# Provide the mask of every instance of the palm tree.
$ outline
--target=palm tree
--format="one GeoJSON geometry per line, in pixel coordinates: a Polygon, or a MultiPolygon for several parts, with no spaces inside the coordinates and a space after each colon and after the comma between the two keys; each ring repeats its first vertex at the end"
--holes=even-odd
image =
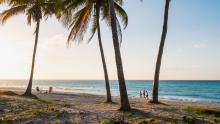
{"type": "Polygon", "coordinates": [[[111,95],[110,87],[109,82],[108,73],[105,60],[105,57],[102,44],[101,34],[99,21],[100,15],[100,6],[101,2],[102,1],[98,0],[97,1],[95,4],[95,10],[96,14],[95,19],[96,17],[96,22],[95,22],[97,26],[97,32],[99,43],[100,50],[102,61],[104,73],[105,79],[107,99],[106,102],[108,103],[112,102],[111,95]]]}
{"type": "MultiPolygon", "coordinates": [[[[106,0],[97,0],[93,1],[89,0],[86,0],[82,1],[65,1],[66,6],[64,12],[63,16],[60,17],[63,23],[70,28],[71,28],[68,39],[68,43],[73,40],[73,41],[78,42],[78,43],[82,41],[85,33],[88,27],[89,23],[91,19],[92,21],[91,35],[89,39],[90,42],[97,30],[97,32],[99,45],[101,56],[104,73],[105,78],[106,90],[107,98],[106,102],[112,102],[110,88],[108,74],[106,65],[104,52],[102,44],[101,33],[99,21],[100,17],[100,13],[103,18],[108,24],[109,25],[110,23],[108,9],[108,5],[106,0]],[[75,10],[75,9],[80,7],[80,6],[83,8],[78,11],[76,11],[73,16],[71,12],[75,10]],[[91,18],[92,15],[94,15],[92,19],[91,18]]],[[[128,17],[125,11],[121,8],[120,4],[121,4],[120,0],[117,0],[113,3],[115,4],[115,8],[117,12],[119,17],[123,20],[124,28],[126,28],[128,21],[128,17]]],[[[118,21],[117,25],[119,30],[120,30],[119,34],[121,39],[121,28],[118,21]]]]}
{"type": "Polygon", "coordinates": [[[126,86],[125,81],[124,75],[122,62],[120,50],[118,35],[117,20],[115,12],[115,7],[114,7],[115,5],[113,0],[108,0],[109,8],[110,17],[111,21],[111,27],[112,31],[113,43],[114,47],[115,55],[117,70],[119,84],[120,94],[121,106],[120,110],[125,111],[130,110],[130,106],[128,98],[126,86]]]}
{"type": "Polygon", "coordinates": [[[158,103],[158,96],[159,80],[160,70],[162,58],[164,46],[167,33],[168,21],[169,8],[170,2],[172,0],[166,0],[165,6],[164,19],[163,29],[160,43],[159,50],[157,58],[155,73],[154,78],[154,79],[152,96],[153,96],[152,102],[154,103],[158,103]]]}
{"type": "Polygon", "coordinates": [[[33,77],[34,73],[35,59],[37,48],[39,34],[40,22],[43,16],[47,16],[52,14],[54,11],[55,10],[54,3],[50,2],[47,0],[0,0],[3,2],[8,2],[8,3],[10,7],[9,9],[5,10],[0,14],[1,20],[1,21],[3,24],[9,19],[14,16],[18,14],[24,13],[27,17],[27,21],[28,25],[31,25],[32,21],[35,22],[36,22],[36,28],[34,33],[35,35],[35,41],[32,60],[31,72],[29,82],[25,93],[23,94],[26,96],[33,96],[31,90],[32,92],[32,87],[33,77]]]}

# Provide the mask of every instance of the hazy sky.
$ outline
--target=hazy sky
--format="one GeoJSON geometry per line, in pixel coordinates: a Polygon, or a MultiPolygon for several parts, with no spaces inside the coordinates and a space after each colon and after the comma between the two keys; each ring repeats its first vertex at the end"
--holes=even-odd
{"type": "MultiPolygon", "coordinates": [[[[220,0],[171,0],[169,26],[162,64],[161,75],[161,79],[220,79],[220,0]]],[[[36,60],[35,79],[104,79],[101,59],[97,39],[95,36],[90,44],[87,44],[86,37],[84,43],[78,45],[73,43],[71,48],[66,47],[67,30],[54,18],[50,18],[41,23],[39,42],[36,60]]],[[[123,41],[121,49],[125,76],[126,79],[153,79],[155,65],[161,33],[163,20],[164,0],[145,0],[142,2],[131,0],[127,0],[124,6],[129,16],[129,23],[128,27],[123,33],[123,41]]],[[[0,65],[0,79],[28,79],[30,74],[30,70],[32,55],[34,44],[34,38],[33,34],[35,25],[27,26],[26,19],[24,15],[20,15],[15,17],[2,26],[0,26],[0,54],[1,58],[0,65]]],[[[105,53],[108,69],[110,79],[117,79],[112,39],[110,30],[103,22],[101,28],[102,32],[102,36],[105,53]]],[[[0,6],[0,11],[4,10],[5,6],[0,6]]]]}

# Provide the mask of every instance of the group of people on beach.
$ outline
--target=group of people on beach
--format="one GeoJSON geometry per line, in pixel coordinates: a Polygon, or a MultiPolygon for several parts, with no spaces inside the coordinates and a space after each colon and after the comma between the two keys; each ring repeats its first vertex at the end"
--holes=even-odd
{"type": "Polygon", "coordinates": [[[143,91],[140,91],[140,97],[141,99],[143,95],[143,99],[144,98],[148,100],[149,98],[148,91],[144,89],[143,91]]]}
{"type": "Polygon", "coordinates": [[[52,93],[53,89],[53,87],[49,87],[49,91],[42,92],[37,85],[36,90],[37,92],[42,93],[47,93],[45,94],[50,93],[52,93]]]}

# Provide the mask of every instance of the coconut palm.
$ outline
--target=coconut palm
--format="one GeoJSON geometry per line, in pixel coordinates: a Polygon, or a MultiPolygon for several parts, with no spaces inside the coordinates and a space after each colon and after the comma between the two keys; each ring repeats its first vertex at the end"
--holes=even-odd
{"type": "Polygon", "coordinates": [[[128,98],[126,86],[125,81],[124,75],[122,62],[120,50],[118,35],[117,20],[115,10],[115,5],[113,0],[108,0],[109,8],[111,26],[113,42],[115,54],[115,58],[116,62],[117,70],[119,84],[120,94],[121,106],[120,110],[125,111],[130,110],[130,106],[128,98]]]}
{"type": "Polygon", "coordinates": [[[26,96],[33,96],[31,91],[32,89],[32,85],[34,72],[35,60],[36,53],[37,49],[39,33],[40,23],[43,17],[44,16],[48,17],[47,16],[52,14],[53,13],[55,9],[55,5],[52,1],[44,0],[1,0],[1,2],[7,2],[10,8],[6,10],[3,11],[0,15],[1,22],[4,24],[7,20],[14,16],[22,13],[26,15],[28,25],[32,25],[32,21],[36,23],[36,28],[34,33],[35,35],[35,41],[32,60],[31,72],[29,82],[25,93],[23,94],[26,96]]]}
{"type": "MultiPolygon", "coordinates": [[[[110,89],[109,82],[108,74],[106,65],[104,52],[102,44],[101,33],[99,21],[100,20],[100,16],[106,21],[109,26],[110,24],[109,11],[108,4],[107,0],[97,0],[93,1],[89,0],[77,1],[78,0],[74,0],[70,1],[64,1],[65,5],[64,14],[60,17],[63,23],[71,29],[71,30],[68,37],[68,43],[70,43],[70,41],[78,42],[78,43],[82,41],[85,33],[87,30],[88,26],[91,20],[91,38],[90,36],[89,41],[91,40],[96,32],[97,31],[99,45],[101,56],[104,73],[105,78],[106,90],[107,98],[106,102],[112,102],[110,89]],[[81,8],[80,11],[76,9],[81,8]]],[[[126,28],[128,21],[128,17],[126,13],[121,6],[121,1],[119,0],[115,0],[114,5],[115,3],[115,9],[117,12],[119,17],[121,18],[125,28],[126,28]]],[[[121,28],[118,19],[117,21],[117,25],[119,32],[120,38],[122,37],[121,30],[121,28]]]]}
{"type": "Polygon", "coordinates": [[[170,2],[172,0],[166,0],[165,7],[163,27],[161,39],[160,43],[159,50],[156,63],[156,66],[154,78],[153,89],[152,95],[153,97],[152,102],[154,103],[158,103],[158,96],[159,80],[160,70],[162,58],[164,46],[166,38],[167,33],[168,21],[169,8],[170,2]]]}

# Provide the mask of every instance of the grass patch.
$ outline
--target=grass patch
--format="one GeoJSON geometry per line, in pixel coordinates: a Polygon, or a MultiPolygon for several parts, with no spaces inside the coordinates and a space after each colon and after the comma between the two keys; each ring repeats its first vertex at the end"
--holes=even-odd
{"type": "Polygon", "coordinates": [[[13,104],[11,107],[11,101],[0,104],[0,107],[10,111],[0,115],[0,124],[15,123],[19,123],[28,120],[32,120],[34,121],[38,119],[53,118],[57,118],[66,116],[67,114],[61,111],[59,111],[59,108],[61,108],[61,105],[51,104],[46,104],[51,102],[50,101],[46,99],[25,99],[23,102],[23,100],[18,102],[17,104],[13,104]]]}
{"type": "Polygon", "coordinates": [[[46,99],[35,99],[40,102],[49,104],[52,103],[50,100],[46,99]]]}
{"type": "Polygon", "coordinates": [[[65,111],[60,112],[62,111],[56,111],[55,115],[57,119],[58,118],[63,118],[67,116],[69,114],[65,111]]]}
{"type": "Polygon", "coordinates": [[[13,122],[13,120],[2,120],[1,118],[0,123],[1,124],[12,124],[13,122]]]}
{"type": "Polygon", "coordinates": [[[184,107],[183,110],[187,110],[186,111],[195,113],[199,115],[208,115],[209,116],[220,117],[220,109],[215,108],[217,109],[212,108],[198,107],[184,107]]]}
{"type": "Polygon", "coordinates": [[[158,123],[156,119],[152,118],[147,118],[149,119],[139,119],[135,121],[135,124],[157,124],[158,123]]]}
{"type": "Polygon", "coordinates": [[[114,119],[103,120],[99,121],[99,124],[123,124],[125,122],[122,122],[119,120],[112,118],[114,119]]]}
{"type": "Polygon", "coordinates": [[[183,118],[183,122],[187,124],[194,124],[196,120],[194,117],[188,116],[184,116],[183,118]]]}
{"type": "Polygon", "coordinates": [[[220,117],[220,110],[208,109],[204,109],[197,112],[199,114],[208,115],[212,115],[216,117],[220,117]]]}
{"type": "Polygon", "coordinates": [[[31,98],[33,99],[28,99],[28,102],[31,103],[42,103],[51,104],[52,102],[50,100],[46,99],[39,99],[31,98]]]}

